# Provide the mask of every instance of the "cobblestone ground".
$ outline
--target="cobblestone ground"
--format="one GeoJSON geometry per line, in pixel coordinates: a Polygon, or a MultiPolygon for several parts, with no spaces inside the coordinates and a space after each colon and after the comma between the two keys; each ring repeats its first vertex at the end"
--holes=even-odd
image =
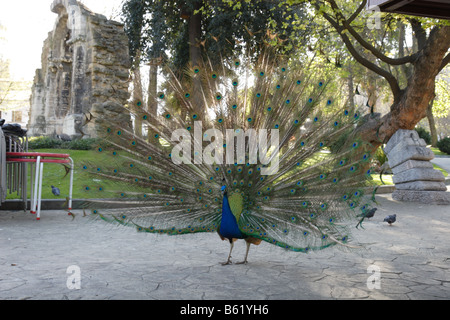
{"type": "MultiPolygon", "coordinates": [[[[310,299],[450,299],[450,206],[426,205],[396,202],[388,195],[379,195],[377,199],[379,206],[375,217],[363,223],[364,230],[356,229],[354,234],[365,248],[357,251],[344,252],[331,249],[316,253],[302,254],[287,251],[265,243],[251,248],[248,265],[219,265],[227,257],[229,245],[215,234],[200,234],[175,237],[137,233],[132,229],[112,227],[103,223],[90,221],[79,213],[74,220],[63,211],[43,211],[41,221],[36,221],[29,213],[0,211],[0,300],[34,299],[97,299],[157,299],[224,300],[265,299],[273,300],[310,299]],[[397,222],[391,226],[382,222],[385,215],[397,213],[397,222]]],[[[237,241],[233,257],[233,261],[240,261],[244,256],[245,242],[237,241]]]]}

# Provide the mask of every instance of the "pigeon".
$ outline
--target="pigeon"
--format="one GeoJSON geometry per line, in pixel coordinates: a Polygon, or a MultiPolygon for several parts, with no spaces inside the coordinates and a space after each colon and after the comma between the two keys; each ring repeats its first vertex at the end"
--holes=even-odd
{"type": "Polygon", "coordinates": [[[62,135],[56,135],[57,138],[63,141],[72,141],[71,137],[69,135],[65,134],[60,134],[62,135]]]}
{"type": "Polygon", "coordinates": [[[60,189],[56,187],[52,186],[51,185],[52,191],[52,193],[56,196],[60,196],[60,189]]]}
{"type": "Polygon", "coordinates": [[[364,212],[358,215],[358,217],[362,217],[361,219],[356,226],[357,229],[359,225],[360,226],[364,229],[364,227],[362,225],[363,220],[366,218],[368,218],[368,219],[373,217],[377,208],[372,208],[371,210],[364,212]]]}
{"type": "Polygon", "coordinates": [[[362,213],[359,215],[357,216],[368,218],[372,218],[374,215],[377,209],[378,208],[372,208],[372,209],[366,212],[367,213],[362,213]]]}
{"type": "Polygon", "coordinates": [[[392,215],[390,215],[384,218],[383,222],[387,222],[390,225],[396,221],[396,214],[392,215]]]}

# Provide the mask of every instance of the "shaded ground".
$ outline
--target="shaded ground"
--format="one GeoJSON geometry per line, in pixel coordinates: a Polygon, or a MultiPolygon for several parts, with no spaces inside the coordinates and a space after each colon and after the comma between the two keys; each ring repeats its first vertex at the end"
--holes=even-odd
{"type": "MultiPolygon", "coordinates": [[[[363,223],[365,230],[355,230],[355,236],[365,245],[365,249],[354,252],[346,253],[332,249],[316,253],[304,254],[290,252],[264,243],[257,247],[252,246],[249,257],[249,264],[223,266],[218,263],[226,259],[229,247],[227,242],[222,242],[216,234],[202,234],[171,237],[163,235],[139,234],[132,229],[116,229],[106,224],[90,222],[79,214],[74,221],[63,211],[45,211],[41,213],[42,221],[37,221],[26,212],[0,212],[0,299],[201,299],[386,299],[450,299],[450,206],[426,205],[396,202],[389,195],[378,195],[379,209],[375,217],[363,223]],[[80,268],[81,289],[71,289],[67,285],[67,268],[74,264],[80,268]],[[397,213],[398,220],[392,227],[382,222],[385,215],[397,213]],[[369,281],[378,275],[367,270],[372,264],[380,273],[379,281],[369,281]],[[369,288],[372,283],[380,284],[380,289],[369,288]]],[[[244,254],[245,242],[237,241],[233,261],[240,261],[244,254]]]]}

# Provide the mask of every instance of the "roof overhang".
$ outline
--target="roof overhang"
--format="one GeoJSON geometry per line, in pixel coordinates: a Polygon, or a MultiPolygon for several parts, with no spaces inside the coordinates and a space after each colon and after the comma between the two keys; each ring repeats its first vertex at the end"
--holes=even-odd
{"type": "Polygon", "coordinates": [[[367,8],[372,8],[376,6],[383,12],[387,12],[410,15],[420,16],[441,19],[450,19],[450,0],[367,0],[367,8]]]}

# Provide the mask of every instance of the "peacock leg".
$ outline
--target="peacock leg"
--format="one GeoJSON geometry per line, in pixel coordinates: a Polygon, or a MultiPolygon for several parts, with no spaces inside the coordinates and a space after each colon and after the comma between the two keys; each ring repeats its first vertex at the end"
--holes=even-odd
{"type": "Polygon", "coordinates": [[[250,246],[251,243],[246,241],[246,252],[244,261],[240,262],[235,263],[237,264],[246,264],[248,263],[247,259],[250,246]]]}
{"type": "Polygon", "coordinates": [[[230,250],[228,258],[226,262],[222,263],[222,265],[227,265],[232,263],[231,260],[231,254],[234,244],[234,243],[231,239],[230,244],[230,250]]]}

